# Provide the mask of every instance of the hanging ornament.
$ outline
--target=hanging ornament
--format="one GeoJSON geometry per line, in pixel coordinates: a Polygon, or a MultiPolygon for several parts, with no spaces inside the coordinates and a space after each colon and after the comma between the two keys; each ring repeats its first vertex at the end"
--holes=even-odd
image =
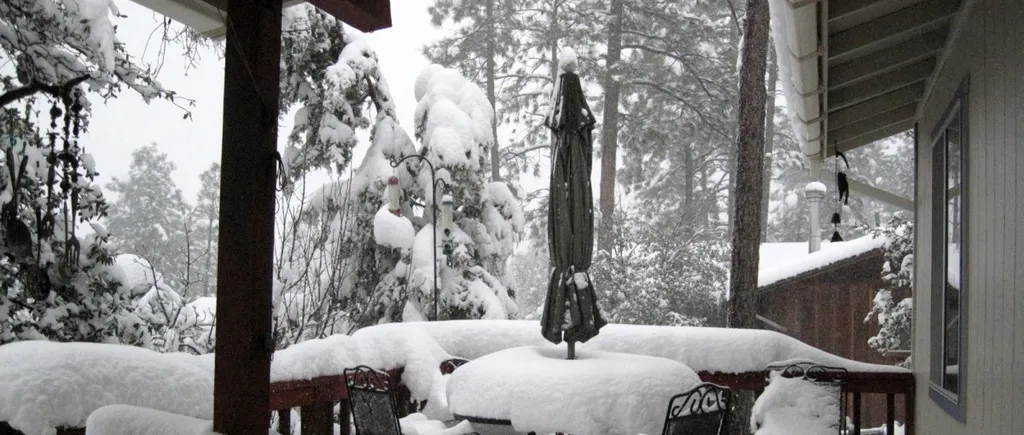
{"type": "Polygon", "coordinates": [[[846,173],[839,169],[839,159],[842,159],[848,171],[849,165],[845,155],[837,150],[835,163],[836,169],[837,199],[836,211],[831,218],[831,222],[834,227],[834,231],[830,241],[835,242],[844,241],[838,231],[838,227],[842,222],[841,211],[844,205],[848,204],[849,196],[849,184],[846,173]]]}

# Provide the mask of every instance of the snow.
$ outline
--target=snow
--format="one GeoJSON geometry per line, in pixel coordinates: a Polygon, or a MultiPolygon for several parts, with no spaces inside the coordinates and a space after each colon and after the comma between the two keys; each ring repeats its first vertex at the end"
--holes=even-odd
{"type": "Polygon", "coordinates": [[[416,126],[423,129],[424,146],[429,150],[428,156],[437,167],[462,165],[474,170],[479,169],[478,148],[482,145],[494,144],[494,139],[491,124],[494,118],[494,112],[486,96],[477,85],[467,80],[456,70],[431,65],[424,69],[418,77],[415,85],[418,104],[414,116],[416,126]],[[439,133],[437,129],[446,129],[439,133]]]}
{"type": "Polygon", "coordinates": [[[576,52],[571,48],[564,48],[558,52],[559,66],[559,70],[565,73],[576,73],[578,66],[578,61],[576,52]]]}
{"type": "Polygon", "coordinates": [[[399,420],[402,435],[462,435],[474,432],[470,423],[465,421],[459,423],[451,428],[447,428],[443,422],[436,420],[431,420],[422,413],[413,413],[399,420]]]}
{"type": "Polygon", "coordinates": [[[414,86],[414,95],[417,102],[418,102],[427,94],[427,86],[434,74],[445,68],[440,65],[432,64],[422,70],[416,78],[414,86]]]}
{"type": "Polygon", "coordinates": [[[216,314],[216,297],[198,297],[193,301],[186,304],[182,314],[186,317],[189,324],[204,326],[212,326],[214,322],[216,314]]]}
{"type": "Polygon", "coordinates": [[[839,393],[838,386],[824,385],[798,378],[785,378],[780,376],[778,371],[770,374],[771,381],[764,391],[757,399],[751,413],[751,429],[756,431],[754,435],[832,435],[836,433],[840,418],[839,393]]]}
{"type": "Polygon", "coordinates": [[[409,278],[409,286],[425,285],[432,288],[432,284],[434,277],[434,266],[435,252],[437,260],[442,262],[444,257],[441,249],[443,236],[434,233],[433,224],[426,224],[416,234],[412,250],[411,263],[412,272],[409,278]],[[430,250],[432,245],[434,246],[434,251],[430,250]]]}
{"type": "Polygon", "coordinates": [[[402,322],[424,322],[428,320],[426,318],[416,306],[414,302],[410,300],[406,302],[403,309],[402,322]]]}
{"type": "Polygon", "coordinates": [[[359,365],[358,354],[358,345],[351,337],[343,335],[336,335],[321,339],[315,339],[301,342],[279,351],[275,352],[271,367],[271,379],[275,381],[296,380],[306,380],[329,374],[340,374],[342,369],[359,365]]]}
{"type": "Polygon", "coordinates": [[[482,302],[479,304],[484,307],[484,313],[481,319],[494,320],[508,319],[508,314],[505,310],[504,304],[500,301],[495,293],[480,279],[476,279],[468,283],[468,288],[471,296],[482,302]]]}
{"type": "Polygon", "coordinates": [[[961,277],[961,270],[962,266],[960,258],[960,250],[958,244],[953,243],[948,245],[946,251],[946,268],[947,272],[946,277],[947,284],[955,288],[959,288],[962,284],[961,277]]]}
{"type": "MultiPolygon", "coordinates": [[[[161,353],[123,345],[76,343],[21,342],[0,346],[0,414],[0,419],[29,435],[54,433],[51,429],[58,426],[81,427],[92,411],[109,404],[131,405],[203,419],[211,419],[214,355],[195,356],[185,353],[161,353]]],[[[362,328],[350,336],[338,335],[303,342],[274,353],[270,374],[273,382],[308,379],[339,374],[344,368],[362,364],[384,370],[404,367],[402,380],[416,400],[428,400],[427,417],[444,420],[451,417],[447,408],[448,378],[437,370],[441,362],[454,357],[477,360],[496,352],[532,345],[535,359],[545,355],[565,356],[565,345],[554,346],[542,338],[538,321],[486,320],[392,323],[362,328]]],[[[622,325],[606,325],[599,336],[578,347],[577,353],[587,358],[600,356],[604,364],[630,366],[647,360],[643,356],[668,359],[698,372],[740,372],[761,371],[767,365],[781,361],[800,359],[859,372],[908,372],[900,367],[862,363],[835,356],[773,331],[712,328],[622,325]],[[604,362],[605,353],[631,354],[636,357],[621,356],[604,362]]],[[[511,358],[530,357],[518,351],[507,355],[511,358]]],[[[672,365],[661,360],[653,366],[660,367],[672,365]]],[[[506,356],[489,357],[497,364],[506,356]]],[[[676,382],[672,388],[681,393],[682,387],[676,382]]],[[[532,376],[544,375],[539,366],[532,376]]],[[[608,396],[625,397],[621,391],[608,396]]],[[[606,401],[594,406],[611,406],[606,401]]],[[[612,422],[586,424],[620,424],[612,422]]]]}
{"type": "Polygon", "coordinates": [[[579,351],[576,360],[566,360],[564,350],[549,347],[518,347],[495,353],[465,364],[453,373],[449,382],[449,402],[453,414],[509,420],[517,432],[611,434],[660,433],[664,418],[664,406],[673,395],[687,391],[701,382],[695,371],[678,362],[662,358],[592,351],[579,351]]]}
{"type": "Polygon", "coordinates": [[[51,435],[58,426],[82,427],[93,410],[109,404],[134,405],[204,419],[212,419],[213,372],[202,369],[200,361],[184,362],[191,355],[177,355],[171,358],[156,352],[134,347],[108,344],[27,341],[8,344],[0,347],[0,407],[0,419],[28,435],[51,435]]]}
{"type": "Polygon", "coordinates": [[[825,184],[819,181],[812,181],[805,186],[805,191],[810,192],[812,191],[817,192],[826,193],[827,189],[825,184]]]}
{"type": "Polygon", "coordinates": [[[577,289],[584,289],[590,286],[590,280],[589,275],[585,272],[578,272],[573,275],[573,281],[577,289]]]}
{"type": "Polygon", "coordinates": [[[850,241],[836,242],[822,241],[820,250],[813,253],[808,252],[807,242],[763,243],[760,249],[760,265],[758,279],[758,286],[763,287],[807,272],[825,267],[834,263],[866,253],[872,250],[882,248],[887,240],[883,238],[878,238],[868,235],[850,241]]]}
{"type": "Polygon", "coordinates": [[[388,209],[386,204],[375,214],[373,231],[375,240],[379,245],[407,250],[412,248],[415,242],[416,234],[412,224],[407,218],[394,215],[388,209]]]}
{"type": "Polygon", "coordinates": [[[149,262],[143,258],[132,254],[122,254],[114,257],[114,262],[115,270],[119,270],[119,272],[115,272],[115,276],[125,289],[135,294],[139,295],[147,293],[157,283],[161,281],[160,275],[154,271],[149,262]]]}
{"type": "Polygon", "coordinates": [[[125,405],[108,405],[98,409],[89,416],[86,422],[86,435],[214,435],[212,421],[185,416],[152,409],[125,405]]]}

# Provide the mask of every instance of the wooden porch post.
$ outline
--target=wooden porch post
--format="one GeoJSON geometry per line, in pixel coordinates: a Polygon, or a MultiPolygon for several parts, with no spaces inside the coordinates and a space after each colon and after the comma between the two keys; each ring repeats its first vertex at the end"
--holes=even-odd
{"type": "Polygon", "coordinates": [[[272,266],[273,260],[277,125],[278,119],[282,0],[227,0],[223,134],[221,166],[220,219],[217,293],[217,312],[214,399],[214,431],[228,435],[249,435],[268,432],[270,421],[269,396],[272,320],[272,266]]]}

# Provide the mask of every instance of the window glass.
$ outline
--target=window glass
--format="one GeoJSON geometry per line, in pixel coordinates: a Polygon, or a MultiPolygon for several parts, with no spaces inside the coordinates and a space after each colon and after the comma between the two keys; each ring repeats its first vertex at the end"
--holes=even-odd
{"type": "Polygon", "coordinates": [[[963,200],[961,193],[963,184],[962,157],[962,145],[960,127],[961,114],[957,109],[945,131],[945,228],[945,290],[943,298],[943,341],[942,358],[945,374],[942,378],[942,387],[953,394],[959,394],[960,337],[961,333],[960,314],[961,309],[962,265],[961,259],[963,200]]]}

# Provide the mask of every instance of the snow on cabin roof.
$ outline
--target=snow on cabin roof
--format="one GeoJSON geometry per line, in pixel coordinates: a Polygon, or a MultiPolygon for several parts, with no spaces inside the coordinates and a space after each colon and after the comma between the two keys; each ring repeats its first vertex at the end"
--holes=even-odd
{"type": "Polygon", "coordinates": [[[764,287],[785,279],[795,277],[804,273],[822,268],[837,262],[863,254],[883,246],[885,242],[885,238],[876,238],[869,235],[848,241],[834,242],[822,241],[821,250],[814,253],[808,253],[808,242],[763,243],[760,248],[758,287],[764,287]]]}

